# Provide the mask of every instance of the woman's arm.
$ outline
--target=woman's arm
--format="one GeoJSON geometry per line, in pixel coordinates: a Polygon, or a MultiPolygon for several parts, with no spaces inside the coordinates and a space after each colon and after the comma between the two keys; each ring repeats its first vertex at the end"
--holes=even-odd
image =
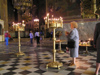
{"type": "Polygon", "coordinates": [[[70,32],[65,31],[65,32],[66,37],[69,33],[70,32]]]}
{"type": "Polygon", "coordinates": [[[69,33],[68,38],[69,39],[74,39],[75,35],[75,30],[73,30],[69,33]]]}

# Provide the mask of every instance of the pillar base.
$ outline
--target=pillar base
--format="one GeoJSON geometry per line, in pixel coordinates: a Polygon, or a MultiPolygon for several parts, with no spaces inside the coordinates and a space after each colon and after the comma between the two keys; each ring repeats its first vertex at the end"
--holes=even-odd
{"type": "Polygon", "coordinates": [[[20,53],[16,53],[17,57],[20,56],[22,56],[26,54],[22,52],[18,52],[20,53]]]}
{"type": "Polygon", "coordinates": [[[62,50],[58,50],[57,53],[64,53],[64,51],[62,50]]]}
{"type": "Polygon", "coordinates": [[[48,67],[55,68],[61,69],[59,68],[63,66],[63,64],[62,63],[56,62],[51,62],[46,65],[46,69],[48,69],[48,67]]]}
{"type": "Polygon", "coordinates": [[[88,53],[90,52],[86,51],[82,54],[90,54],[88,53]]]}

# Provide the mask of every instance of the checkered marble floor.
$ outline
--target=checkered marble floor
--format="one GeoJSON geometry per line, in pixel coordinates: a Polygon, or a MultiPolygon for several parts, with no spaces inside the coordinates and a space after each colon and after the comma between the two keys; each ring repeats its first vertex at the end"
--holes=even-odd
{"type": "Polygon", "coordinates": [[[46,71],[41,69],[40,66],[44,64],[46,64],[53,61],[52,48],[48,47],[42,47],[41,45],[37,46],[33,46],[35,45],[35,43],[32,45],[23,45],[21,48],[22,52],[26,53],[25,54],[25,56],[21,56],[17,57],[15,53],[19,52],[18,51],[18,46],[16,45],[9,44],[8,48],[4,43],[0,43],[0,75],[94,75],[94,73],[96,66],[96,51],[91,51],[90,49],[90,54],[79,54],[79,57],[77,59],[76,66],[68,66],[68,65],[71,61],[71,56],[70,58],[69,52],[61,54],[60,53],[56,53],[56,61],[64,63],[62,64],[67,66],[62,66],[67,68],[65,68],[65,69],[53,71],[46,70],[46,71]]]}

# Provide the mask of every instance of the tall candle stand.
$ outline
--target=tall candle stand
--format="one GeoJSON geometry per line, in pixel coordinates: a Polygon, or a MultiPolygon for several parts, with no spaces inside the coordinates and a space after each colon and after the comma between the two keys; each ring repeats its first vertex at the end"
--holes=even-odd
{"type": "Polygon", "coordinates": [[[18,38],[19,44],[18,42],[19,46],[18,44],[19,48],[19,52],[17,53],[17,57],[22,55],[26,55],[21,51],[21,47],[20,38],[20,31],[24,31],[25,25],[23,20],[22,23],[14,23],[13,21],[13,29],[16,31],[18,31],[18,38]]]}
{"type": "Polygon", "coordinates": [[[61,66],[63,66],[63,64],[59,62],[56,61],[56,55],[55,42],[56,41],[55,34],[55,29],[58,28],[63,28],[63,21],[61,17],[59,18],[52,18],[54,17],[50,18],[49,19],[49,14],[46,14],[48,15],[44,18],[45,20],[45,24],[47,24],[47,28],[52,28],[53,30],[53,62],[51,62],[46,65],[46,69],[48,69],[48,67],[56,68],[60,69],[61,66]]]}

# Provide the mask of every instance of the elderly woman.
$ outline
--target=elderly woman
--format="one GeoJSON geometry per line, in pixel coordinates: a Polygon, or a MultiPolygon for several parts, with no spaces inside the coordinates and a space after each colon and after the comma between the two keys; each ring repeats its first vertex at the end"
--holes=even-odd
{"type": "Polygon", "coordinates": [[[75,41],[75,47],[73,48],[69,48],[70,52],[70,56],[72,57],[72,63],[71,61],[70,66],[75,66],[76,57],[78,57],[78,53],[79,45],[79,37],[78,30],[76,29],[78,26],[77,22],[74,21],[70,23],[71,30],[70,34],[69,32],[66,32],[67,38],[68,36],[68,41],[72,39],[75,41]]]}

